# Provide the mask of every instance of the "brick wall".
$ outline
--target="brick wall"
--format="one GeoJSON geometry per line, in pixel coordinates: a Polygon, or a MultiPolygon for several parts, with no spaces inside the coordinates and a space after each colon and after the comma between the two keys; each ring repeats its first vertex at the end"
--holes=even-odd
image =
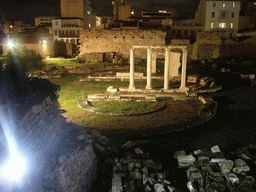
{"type": "MultiPolygon", "coordinates": [[[[109,30],[85,30],[80,33],[80,53],[79,57],[85,61],[84,55],[91,53],[108,53],[115,52],[120,54],[123,58],[128,59],[130,54],[129,49],[134,45],[142,45],[161,46],[165,46],[165,40],[166,32],[159,30],[118,30],[113,29],[109,30]]],[[[135,57],[140,58],[146,58],[146,49],[135,49],[135,57]]]]}

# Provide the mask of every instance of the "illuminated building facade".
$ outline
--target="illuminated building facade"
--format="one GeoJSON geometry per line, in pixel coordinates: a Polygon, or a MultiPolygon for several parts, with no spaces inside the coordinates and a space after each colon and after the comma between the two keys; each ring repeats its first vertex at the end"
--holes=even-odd
{"type": "Polygon", "coordinates": [[[195,25],[199,26],[203,26],[205,31],[219,31],[223,32],[223,37],[227,38],[236,35],[238,28],[239,17],[240,7],[240,1],[228,0],[224,1],[216,0],[201,0],[195,15],[195,25]]]}

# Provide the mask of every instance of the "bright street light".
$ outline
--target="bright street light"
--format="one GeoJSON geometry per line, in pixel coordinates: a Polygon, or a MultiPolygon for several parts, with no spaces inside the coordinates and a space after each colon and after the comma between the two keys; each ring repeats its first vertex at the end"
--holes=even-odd
{"type": "Polygon", "coordinates": [[[10,40],[8,43],[9,48],[12,48],[14,45],[10,40]]]}

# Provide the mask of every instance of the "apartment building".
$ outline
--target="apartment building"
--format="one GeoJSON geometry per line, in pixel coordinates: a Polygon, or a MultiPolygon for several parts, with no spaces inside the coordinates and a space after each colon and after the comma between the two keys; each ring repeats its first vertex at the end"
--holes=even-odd
{"type": "Polygon", "coordinates": [[[83,21],[83,27],[87,29],[90,27],[90,17],[92,10],[90,6],[91,5],[90,1],[86,0],[60,0],[61,8],[61,17],[67,18],[65,17],[81,18],[83,21]]]}
{"type": "Polygon", "coordinates": [[[223,32],[223,37],[228,38],[233,36],[236,35],[238,28],[239,17],[240,7],[240,1],[230,0],[223,1],[221,0],[201,0],[195,15],[195,25],[200,26],[202,26],[205,31],[219,31],[223,32]]]}

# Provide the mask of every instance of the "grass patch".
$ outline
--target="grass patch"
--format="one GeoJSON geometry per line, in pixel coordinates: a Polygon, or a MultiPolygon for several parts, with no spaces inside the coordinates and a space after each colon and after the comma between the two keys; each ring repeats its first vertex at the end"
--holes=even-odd
{"type": "Polygon", "coordinates": [[[145,102],[127,101],[119,102],[107,101],[103,101],[101,102],[92,102],[92,105],[97,108],[104,110],[111,111],[134,111],[143,110],[148,108],[157,103],[155,102],[145,102]]]}

